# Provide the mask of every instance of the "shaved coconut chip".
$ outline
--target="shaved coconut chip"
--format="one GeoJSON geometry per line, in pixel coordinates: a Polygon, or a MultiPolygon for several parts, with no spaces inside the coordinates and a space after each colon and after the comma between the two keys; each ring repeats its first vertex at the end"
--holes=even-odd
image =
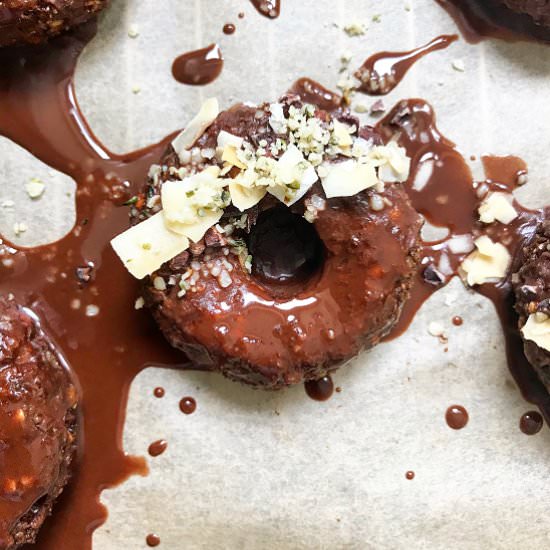
{"type": "Polygon", "coordinates": [[[521,330],[523,337],[527,340],[532,341],[540,347],[550,352],[550,318],[546,316],[546,319],[540,320],[538,315],[535,313],[530,315],[525,325],[521,330]]]}
{"type": "Polygon", "coordinates": [[[397,143],[393,141],[384,146],[377,146],[372,149],[368,156],[369,160],[374,162],[379,168],[378,173],[379,178],[385,182],[403,182],[408,179],[410,170],[411,160],[407,155],[405,149],[397,145],[397,143]]]}
{"type": "Polygon", "coordinates": [[[511,256],[507,249],[500,243],[494,243],[488,236],[481,236],[474,243],[477,249],[468,256],[459,268],[461,275],[466,281],[468,285],[472,286],[485,283],[492,280],[503,278],[506,274],[511,261],[511,256]]]}
{"type": "Polygon", "coordinates": [[[268,188],[269,193],[288,206],[292,205],[304,196],[307,192],[318,179],[317,173],[313,165],[306,160],[300,150],[294,145],[290,145],[278,161],[276,167],[276,172],[277,180],[283,184],[268,188]],[[292,186],[298,186],[295,190],[292,186]]]}
{"type": "Polygon", "coordinates": [[[472,236],[468,234],[462,235],[457,235],[451,238],[448,242],[448,247],[451,253],[456,254],[468,253],[472,251],[475,247],[472,236]]]}
{"type": "Polygon", "coordinates": [[[513,197],[510,193],[495,192],[488,195],[481,204],[478,210],[480,217],[480,221],[484,223],[491,223],[498,221],[504,224],[508,224],[516,218],[518,214],[512,204],[513,197]]]}
{"type": "Polygon", "coordinates": [[[352,196],[370,187],[377,185],[378,179],[374,166],[371,164],[363,164],[353,160],[347,160],[343,162],[335,164],[329,164],[325,163],[323,167],[327,172],[326,176],[322,177],[322,185],[327,198],[352,196]]]}
{"type": "Polygon", "coordinates": [[[165,226],[163,213],[159,212],[150,218],[131,228],[116,237],[111,241],[111,245],[127,269],[134,277],[141,279],[159,269],[162,264],[170,260],[188,248],[189,240],[184,236],[172,232],[165,226]]]}
{"type": "Polygon", "coordinates": [[[277,134],[284,134],[287,129],[287,121],[285,117],[282,104],[276,103],[270,104],[270,111],[271,115],[269,119],[269,124],[273,130],[277,134]]]}
{"type": "Polygon", "coordinates": [[[338,146],[343,147],[349,147],[353,144],[353,140],[350,134],[350,128],[346,125],[342,123],[337,120],[333,120],[333,136],[335,139],[338,146]]]}
{"type": "Polygon", "coordinates": [[[200,221],[198,212],[202,209],[213,209],[217,198],[221,195],[226,182],[218,177],[220,171],[218,167],[213,166],[182,180],[174,180],[165,182],[161,189],[161,199],[165,218],[168,224],[183,225],[193,224],[200,221]]]}
{"type": "Polygon", "coordinates": [[[359,158],[360,157],[367,156],[369,151],[371,150],[373,145],[372,140],[368,140],[358,137],[354,139],[351,153],[353,157],[359,158]]]}
{"type": "Polygon", "coordinates": [[[197,218],[195,222],[187,224],[170,221],[165,219],[165,223],[168,229],[175,233],[189,238],[194,242],[200,241],[203,237],[207,230],[219,222],[223,214],[223,210],[213,211],[205,211],[203,216],[197,218]]]}
{"type": "Polygon", "coordinates": [[[244,141],[243,137],[236,136],[226,131],[222,130],[218,135],[217,140],[217,146],[223,149],[228,146],[233,147],[237,149],[241,147],[244,141]]]}
{"type": "Polygon", "coordinates": [[[241,169],[246,169],[247,167],[239,158],[237,154],[237,147],[230,145],[226,145],[223,150],[222,157],[222,161],[227,163],[233,166],[235,166],[241,169]]]}
{"type": "Polygon", "coordinates": [[[219,113],[219,106],[217,98],[210,98],[204,102],[199,112],[190,122],[187,126],[172,142],[172,146],[179,156],[182,151],[189,150],[206,130],[215,120],[219,113]]]}
{"type": "Polygon", "coordinates": [[[229,183],[229,191],[231,196],[232,204],[242,212],[258,204],[262,198],[266,195],[267,191],[266,187],[247,188],[237,183],[229,183]]]}

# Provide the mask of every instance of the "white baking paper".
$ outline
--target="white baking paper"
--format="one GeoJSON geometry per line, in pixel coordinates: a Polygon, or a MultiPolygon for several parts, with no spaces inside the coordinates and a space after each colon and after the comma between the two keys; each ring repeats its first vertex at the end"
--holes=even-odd
{"type": "MultiPolygon", "coordinates": [[[[109,521],[95,533],[95,549],[112,550],[145,548],[145,536],[152,531],[160,535],[162,549],[254,550],[335,549],[541,549],[550,547],[549,429],[529,438],[518,430],[519,416],[533,407],[523,401],[507,370],[498,321],[491,304],[478,295],[468,294],[457,280],[423,306],[406,335],[357,358],[333,377],[342,391],[323,404],[309,400],[301,386],[276,394],[251,390],[214,375],[154,369],[145,370],[132,385],[124,442],[128,453],[145,455],[150,442],[163,437],[169,444],[165,454],[150,460],[150,477],[133,479],[102,496],[110,511],[109,521]],[[445,409],[454,403],[466,406],[471,420],[462,431],[451,430],[444,421],[445,409]],[[432,320],[442,323],[449,337],[448,350],[426,330],[432,320]],[[188,394],[198,399],[197,411],[188,417],[179,412],[178,401],[188,394]],[[163,400],[152,396],[156,385],[167,389],[163,400]],[[455,314],[464,317],[464,325],[456,328],[450,321],[455,314]],[[407,469],[417,473],[413,481],[405,479],[407,469]]],[[[217,96],[223,108],[237,101],[275,100],[296,78],[307,75],[332,88],[338,82],[341,53],[352,51],[351,66],[358,67],[369,54],[382,50],[407,50],[444,33],[458,32],[451,18],[432,0],[282,0],[282,17],[273,21],[260,16],[247,0],[116,0],[102,18],[100,33],[81,57],[76,78],[77,97],[94,131],[107,146],[118,153],[146,145],[187,123],[206,97],[217,96]],[[171,77],[171,63],[178,54],[218,41],[227,60],[221,78],[202,89],[182,86],[171,77]],[[355,21],[367,23],[366,35],[350,39],[340,27],[355,21]],[[225,37],[221,28],[228,22],[236,23],[236,34],[225,37]],[[134,40],[127,35],[132,24],[140,34],[134,40]]],[[[530,183],[517,193],[527,207],[549,203],[550,49],[541,45],[492,41],[472,46],[461,40],[444,51],[433,53],[418,63],[385,102],[389,106],[399,99],[414,96],[428,99],[436,110],[441,131],[457,143],[464,155],[516,154],[529,161],[530,183]],[[453,69],[453,61],[463,62],[464,72],[453,69]]],[[[14,201],[14,208],[0,208],[0,232],[26,245],[58,238],[70,229],[74,214],[73,182],[44,166],[4,138],[0,142],[0,201],[14,201]],[[38,201],[29,200],[23,185],[37,175],[47,183],[46,193],[38,201]],[[15,238],[12,225],[24,221],[29,230],[15,238]]],[[[358,96],[357,101],[370,105],[375,99],[358,96]]],[[[475,174],[481,175],[478,163],[471,163],[475,174]]]]}

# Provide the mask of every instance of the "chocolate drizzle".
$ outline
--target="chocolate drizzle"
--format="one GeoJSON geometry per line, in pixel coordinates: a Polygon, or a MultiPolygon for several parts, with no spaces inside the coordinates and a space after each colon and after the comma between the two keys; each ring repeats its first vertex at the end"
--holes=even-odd
{"type": "Polygon", "coordinates": [[[45,329],[57,342],[77,376],[83,391],[83,431],[86,444],[70,489],[65,491],[55,510],[55,521],[47,522],[40,534],[38,548],[58,549],[62,540],[72,548],[91,549],[91,532],[106,519],[106,510],[99,500],[101,489],[115,486],[132,474],[147,472],[145,460],[124,454],[121,439],[129,385],[134,377],[149,364],[177,364],[182,358],[168,347],[146,314],[133,311],[133,304],[138,294],[138,286],[128,275],[109,247],[109,240],[128,226],[128,210],[119,207],[143,181],[150,165],[157,160],[165,148],[167,140],[144,150],[121,156],[112,154],[97,141],[78,109],[72,82],[73,71],[79,54],[95,33],[95,26],[91,24],[53,41],[48,48],[0,51],[0,134],[19,144],[47,164],[73,177],[77,183],[77,222],[73,230],[58,243],[20,251],[6,241],[0,244],[0,258],[4,260],[0,278],[0,295],[14,294],[17,300],[34,311],[41,320],[45,329]],[[77,266],[95,265],[95,279],[83,287],[73,275],[77,266]],[[86,304],[100,308],[97,317],[85,316],[86,304]],[[77,311],[69,303],[77,297],[83,305],[77,311]],[[120,323],[130,317],[132,322],[120,323]]]}
{"type": "Polygon", "coordinates": [[[389,338],[393,338],[402,334],[410,324],[420,306],[437,290],[448,284],[468,252],[457,249],[454,237],[470,235],[476,222],[476,208],[479,201],[470,169],[452,142],[442,136],[436,126],[434,111],[425,101],[415,99],[400,102],[387,116],[378,123],[377,128],[386,140],[397,138],[412,159],[411,175],[405,186],[415,209],[425,216],[426,220],[434,226],[447,228],[450,235],[439,241],[424,244],[422,266],[418,273],[411,297],[405,305],[400,319],[389,338]]]}
{"type": "Polygon", "coordinates": [[[278,17],[280,14],[281,4],[281,0],[250,0],[258,12],[266,17],[273,19],[278,17]]]}
{"type": "MultiPolygon", "coordinates": [[[[401,101],[377,126],[386,140],[394,138],[405,148],[412,159],[411,177],[405,185],[415,208],[433,225],[448,228],[450,234],[442,240],[424,245],[422,268],[419,272],[409,300],[405,305],[401,318],[389,338],[393,338],[403,333],[409,325],[418,309],[431,294],[449,282],[455,275],[466,254],[462,249],[463,236],[486,234],[495,241],[502,242],[516,260],[523,245],[530,240],[539,222],[549,215],[548,208],[534,211],[524,208],[515,200],[514,205],[520,215],[507,226],[499,223],[482,227],[478,220],[477,209],[484,194],[489,191],[511,191],[526,181],[526,164],[518,157],[482,157],[488,180],[480,183],[474,182],[470,169],[454,145],[437,130],[433,109],[423,100],[401,101]]],[[[550,420],[550,396],[524,355],[523,344],[518,328],[518,319],[513,307],[514,300],[510,276],[518,266],[513,264],[507,278],[501,281],[477,286],[472,289],[491,300],[499,316],[505,337],[508,366],[525,399],[539,407],[546,419],[550,420]]]]}
{"type": "Polygon", "coordinates": [[[355,74],[356,78],[360,79],[361,83],[358,91],[371,95],[385,95],[392,91],[401,81],[409,70],[416,62],[429,53],[435,51],[447,48],[452,43],[458,39],[458,35],[442,35],[434,39],[428,43],[415,49],[405,52],[380,52],[373,55],[367,59],[355,74]]]}
{"type": "Polygon", "coordinates": [[[208,47],[185,53],[174,60],[172,67],[172,73],[175,79],[182,84],[193,85],[205,85],[210,83],[217,79],[221,73],[224,63],[221,51],[217,44],[211,44],[208,47]]]}

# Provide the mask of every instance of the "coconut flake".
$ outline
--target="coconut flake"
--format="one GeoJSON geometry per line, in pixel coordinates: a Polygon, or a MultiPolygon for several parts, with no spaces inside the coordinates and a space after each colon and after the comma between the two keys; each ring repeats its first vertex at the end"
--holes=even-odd
{"type": "Polygon", "coordinates": [[[518,216],[518,213],[512,204],[513,197],[510,193],[497,192],[489,194],[482,202],[478,210],[481,222],[486,223],[491,223],[498,221],[504,224],[508,224],[518,216]]]}
{"type": "Polygon", "coordinates": [[[468,256],[459,268],[462,276],[466,281],[468,285],[472,286],[503,278],[506,274],[511,261],[511,256],[507,249],[500,243],[495,243],[487,236],[481,236],[474,243],[477,249],[468,256]]]}
{"type": "MultiPolygon", "coordinates": [[[[215,120],[219,113],[219,106],[217,98],[210,98],[204,102],[199,112],[190,122],[187,126],[172,142],[172,146],[178,155],[183,151],[191,149],[195,143],[206,130],[215,120]]],[[[180,156],[180,160],[183,161],[180,156]]]]}
{"type": "Polygon", "coordinates": [[[523,337],[527,340],[532,341],[540,347],[550,352],[550,317],[546,316],[540,316],[535,313],[530,315],[525,325],[521,330],[523,337]]]}

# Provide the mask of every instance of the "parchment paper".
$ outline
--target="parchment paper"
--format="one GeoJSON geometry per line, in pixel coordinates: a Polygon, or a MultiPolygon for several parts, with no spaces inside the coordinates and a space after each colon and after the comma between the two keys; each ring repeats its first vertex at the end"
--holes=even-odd
{"type": "MultiPolygon", "coordinates": [[[[111,513],[108,523],[95,534],[96,549],[145,549],[145,536],[152,531],[160,535],[162,549],[515,549],[550,547],[549,429],[529,438],[517,429],[520,415],[533,407],[523,401],[505,366],[502,337],[491,304],[454,282],[423,307],[405,336],[359,357],[333,377],[342,391],[323,404],[308,399],[301,386],[275,394],[250,390],[213,375],[152,369],[143,372],[132,386],[125,436],[127,452],[144,455],[150,442],[165,437],[169,450],[150,462],[151,476],[131,479],[124,485],[103,495],[111,513]],[[461,431],[452,431],[444,422],[445,409],[455,402],[468,408],[471,422],[461,431]],[[448,351],[426,329],[433,319],[443,323],[449,336],[448,351]],[[186,417],[178,410],[179,399],[188,394],[198,399],[197,413],[186,417]],[[166,387],[166,398],[153,398],[153,387],[166,387]],[[450,323],[454,314],[464,317],[464,325],[456,328],[450,323]],[[405,479],[406,470],[415,470],[415,480],[405,479]]],[[[457,28],[433,0],[283,0],[282,17],[273,21],[261,17],[247,0],[114,0],[98,35],[82,56],[77,73],[77,94],[85,115],[102,142],[117,152],[144,146],[186,123],[206,96],[217,96],[224,107],[236,101],[274,99],[298,77],[308,75],[331,87],[337,83],[341,51],[352,50],[354,67],[375,51],[408,49],[457,28]],[[204,88],[183,87],[172,79],[170,69],[174,56],[219,40],[227,63],[218,81],[204,88]],[[336,26],[362,20],[369,26],[365,36],[350,38],[336,26]],[[222,35],[223,24],[235,22],[236,35],[222,35]],[[133,40],[127,35],[130,25],[138,25],[140,35],[133,40]]],[[[548,203],[550,157],[548,153],[550,49],[543,46],[492,41],[471,47],[462,40],[445,51],[432,54],[419,63],[385,102],[389,107],[400,98],[416,96],[430,100],[438,115],[440,130],[457,143],[466,157],[483,153],[518,154],[530,163],[530,183],[517,194],[530,207],[548,203]],[[465,72],[453,69],[455,59],[464,62],[465,72]]],[[[6,140],[0,140],[0,202],[14,200],[15,208],[0,208],[0,231],[17,242],[34,244],[60,237],[73,226],[73,184],[6,140]],[[22,186],[36,175],[48,183],[45,195],[32,203],[22,186]],[[13,234],[13,223],[25,222],[29,229],[17,238],[13,234]]]]}

